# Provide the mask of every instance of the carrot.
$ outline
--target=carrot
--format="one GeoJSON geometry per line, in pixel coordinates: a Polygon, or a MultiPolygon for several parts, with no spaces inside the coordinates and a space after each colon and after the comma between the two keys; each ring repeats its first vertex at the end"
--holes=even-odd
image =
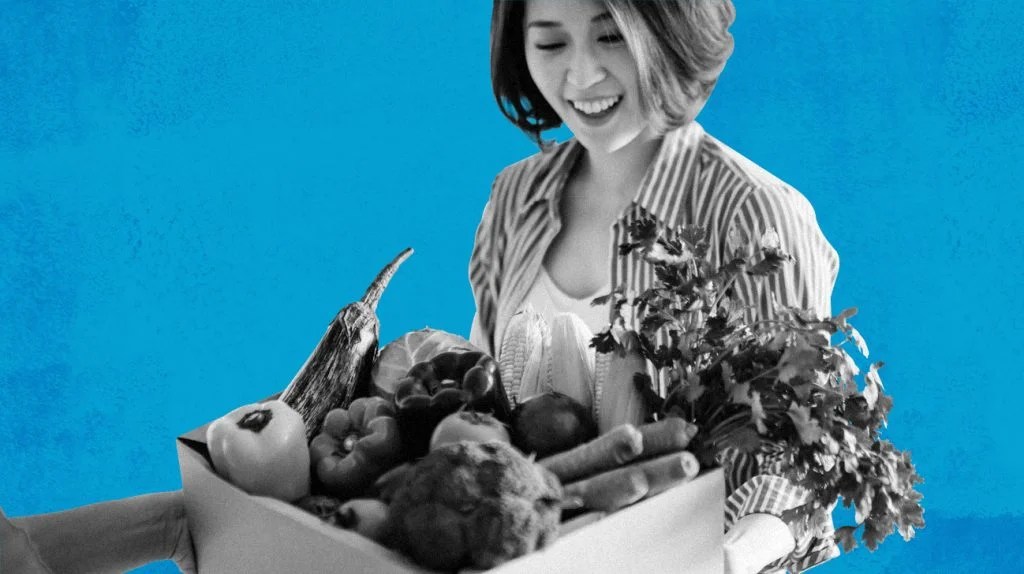
{"type": "Polygon", "coordinates": [[[620,466],[640,456],[643,449],[643,437],[637,428],[628,423],[614,428],[592,440],[571,449],[540,460],[538,464],[546,468],[554,474],[564,483],[620,466]]]}
{"type": "Polygon", "coordinates": [[[670,416],[659,421],[645,424],[638,427],[643,439],[643,457],[648,458],[663,455],[669,453],[683,451],[687,447],[697,431],[697,427],[681,418],[670,416]]]}
{"type": "Polygon", "coordinates": [[[586,479],[571,483],[564,486],[564,493],[567,498],[577,498],[581,501],[584,508],[601,511],[612,512],[638,501],[646,496],[649,490],[649,483],[643,470],[636,465],[630,465],[601,473],[586,479]]]}
{"type": "Polygon", "coordinates": [[[700,469],[699,463],[694,455],[687,451],[682,451],[635,463],[643,472],[649,484],[649,491],[646,496],[652,496],[693,478],[699,473],[700,469]]]}

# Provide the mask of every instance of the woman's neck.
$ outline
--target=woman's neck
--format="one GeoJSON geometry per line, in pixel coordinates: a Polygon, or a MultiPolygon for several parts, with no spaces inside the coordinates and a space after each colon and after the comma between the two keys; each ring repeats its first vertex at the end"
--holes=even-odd
{"type": "Polygon", "coordinates": [[[625,146],[611,152],[585,150],[581,162],[579,175],[589,183],[588,187],[599,192],[603,199],[620,203],[632,201],[650,165],[657,155],[662,139],[651,135],[646,131],[625,146]]]}

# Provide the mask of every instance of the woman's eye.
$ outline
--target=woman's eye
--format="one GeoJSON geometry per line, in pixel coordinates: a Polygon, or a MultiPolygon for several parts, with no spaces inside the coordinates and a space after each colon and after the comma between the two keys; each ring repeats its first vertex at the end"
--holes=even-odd
{"type": "Polygon", "coordinates": [[[607,44],[618,44],[624,41],[623,37],[621,33],[611,33],[600,36],[598,39],[599,42],[607,44]]]}
{"type": "Polygon", "coordinates": [[[543,51],[552,51],[557,50],[565,46],[565,42],[551,42],[549,43],[535,43],[534,46],[537,49],[543,51]]]}

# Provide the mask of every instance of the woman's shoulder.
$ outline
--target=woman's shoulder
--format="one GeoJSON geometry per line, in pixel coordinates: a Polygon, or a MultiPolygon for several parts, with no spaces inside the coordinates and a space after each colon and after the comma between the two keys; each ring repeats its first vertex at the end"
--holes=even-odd
{"type": "Polygon", "coordinates": [[[492,201],[499,199],[501,203],[519,206],[548,197],[554,192],[558,177],[569,166],[576,144],[574,139],[558,143],[553,143],[541,150],[502,169],[495,178],[492,191],[492,201]]]}
{"type": "MultiPolygon", "coordinates": [[[[705,136],[702,142],[701,162],[702,176],[710,178],[697,188],[708,189],[723,198],[711,204],[729,206],[720,210],[725,216],[722,229],[726,232],[725,243],[734,249],[771,231],[784,250],[798,260],[798,266],[787,267],[789,273],[801,273],[785,280],[797,281],[801,277],[817,277],[828,288],[814,293],[824,297],[801,302],[804,307],[809,305],[825,314],[829,313],[828,295],[838,273],[839,257],[820,227],[812,204],[801,192],[757,164],[711,136],[705,136]]],[[[788,292],[792,295],[805,288],[791,285],[788,292]]]]}
{"type": "Polygon", "coordinates": [[[760,205],[771,203],[792,215],[808,216],[814,219],[814,210],[808,199],[794,187],[714,137],[705,133],[701,147],[702,172],[722,182],[727,182],[729,187],[733,188],[740,197],[739,205],[760,205]]]}
{"type": "Polygon", "coordinates": [[[562,142],[555,141],[546,143],[539,151],[520,160],[508,166],[501,170],[500,174],[520,174],[530,172],[537,172],[549,168],[563,159],[567,155],[571,153],[573,149],[577,144],[573,138],[562,142]]]}

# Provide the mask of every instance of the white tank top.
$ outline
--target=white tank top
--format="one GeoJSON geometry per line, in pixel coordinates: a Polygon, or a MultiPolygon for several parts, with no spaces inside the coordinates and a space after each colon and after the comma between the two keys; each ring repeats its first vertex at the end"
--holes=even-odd
{"type": "MultiPolygon", "coordinates": [[[[610,290],[610,283],[590,296],[575,298],[567,294],[555,284],[543,264],[537,277],[521,306],[520,310],[529,305],[551,326],[555,315],[567,312],[577,314],[593,335],[602,331],[609,325],[608,305],[594,306],[590,304],[595,297],[607,294],[610,290]]],[[[602,391],[607,375],[611,354],[599,354],[592,346],[586,350],[593,362],[595,408],[594,415],[598,416],[598,408],[602,391]]]]}
{"type": "Polygon", "coordinates": [[[557,286],[550,276],[545,267],[542,265],[534,284],[523,302],[522,306],[530,305],[550,324],[556,314],[564,312],[570,312],[579,316],[591,331],[595,334],[605,329],[609,325],[608,305],[594,306],[590,303],[595,297],[607,294],[610,290],[609,286],[600,289],[592,295],[581,298],[575,298],[567,294],[557,286]]]}

